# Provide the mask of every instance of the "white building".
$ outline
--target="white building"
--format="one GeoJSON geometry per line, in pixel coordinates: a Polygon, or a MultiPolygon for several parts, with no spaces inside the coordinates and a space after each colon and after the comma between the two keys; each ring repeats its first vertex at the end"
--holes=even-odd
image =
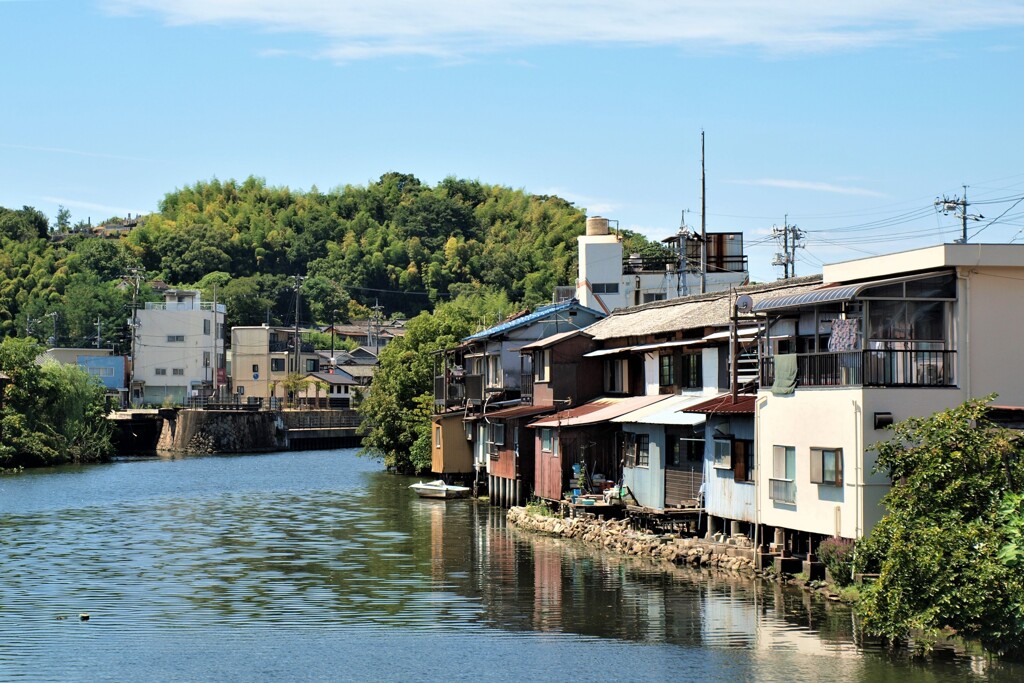
{"type": "Polygon", "coordinates": [[[808,552],[824,536],[860,537],[868,534],[885,512],[880,500],[890,488],[886,474],[873,472],[876,456],[871,446],[890,437],[884,426],[914,416],[925,416],[995,392],[1001,405],[1024,406],[1024,354],[1017,336],[1024,307],[1024,244],[950,244],[824,266],[822,286],[796,295],[756,300],[753,309],[769,323],[762,366],[762,383],[756,402],[757,502],[759,522],[767,527],[765,537],[798,552],[808,552]]]}
{"type": "Polygon", "coordinates": [[[578,238],[578,275],[575,297],[586,307],[607,313],[620,308],[696,294],[725,291],[748,282],[747,259],[743,252],[742,233],[706,233],[706,252],[702,259],[700,234],[682,232],[664,241],[672,252],[671,256],[651,259],[634,254],[624,258],[621,235],[609,232],[609,219],[594,215],[586,220],[586,233],[578,238]]]}
{"type": "Polygon", "coordinates": [[[146,303],[144,308],[136,311],[132,381],[132,402],[159,405],[169,400],[179,403],[193,396],[206,396],[226,383],[224,356],[224,319],[226,310],[224,305],[201,301],[201,292],[194,290],[169,289],[164,293],[165,302],[146,303]]]}

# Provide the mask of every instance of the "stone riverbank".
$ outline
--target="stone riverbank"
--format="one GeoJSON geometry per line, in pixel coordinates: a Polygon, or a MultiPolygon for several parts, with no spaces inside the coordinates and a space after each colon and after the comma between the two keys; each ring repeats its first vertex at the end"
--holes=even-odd
{"type": "Polygon", "coordinates": [[[743,541],[716,543],[694,538],[683,538],[673,534],[655,534],[631,528],[628,520],[604,520],[592,515],[570,518],[533,514],[525,507],[511,507],[507,514],[507,521],[515,527],[539,533],[579,540],[630,555],[668,561],[678,565],[688,565],[730,571],[750,576],[761,575],[755,569],[753,547],[742,547],[743,541]]]}

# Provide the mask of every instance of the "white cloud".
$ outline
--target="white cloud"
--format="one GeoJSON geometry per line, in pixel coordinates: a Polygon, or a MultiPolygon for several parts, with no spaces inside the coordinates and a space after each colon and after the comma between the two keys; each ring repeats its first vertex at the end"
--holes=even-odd
{"type": "Polygon", "coordinates": [[[567,189],[555,187],[540,190],[537,194],[557,196],[571,203],[577,207],[586,209],[589,216],[601,215],[608,217],[620,208],[620,205],[608,200],[582,195],[567,189]]]}
{"type": "Polygon", "coordinates": [[[857,187],[843,186],[820,182],[785,179],[757,179],[755,180],[747,180],[727,181],[731,184],[745,185],[828,193],[872,197],[886,197],[884,193],[857,187]]]}
{"type": "Polygon", "coordinates": [[[126,161],[139,162],[148,162],[152,160],[136,157],[75,149],[4,143],[0,143],[0,147],[10,149],[57,154],[59,154],[126,161]]]}
{"type": "Polygon", "coordinates": [[[205,24],[249,24],[266,31],[318,35],[325,41],[318,55],[342,61],[388,56],[418,55],[450,60],[477,53],[507,50],[525,46],[583,44],[669,45],[698,47],[747,46],[779,53],[855,48],[929,38],[953,32],[1024,25],[1024,5],[993,0],[966,3],[949,0],[863,0],[859,2],[828,0],[793,0],[771,3],[760,0],[632,0],[563,0],[556,2],[537,0],[436,0],[432,3],[407,0],[376,0],[372,2],[309,0],[99,0],[113,14],[154,13],[172,25],[205,24]]]}
{"type": "Polygon", "coordinates": [[[44,196],[39,198],[46,202],[56,205],[61,205],[66,207],[90,210],[100,212],[104,217],[117,216],[125,216],[131,213],[138,213],[136,210],[85,201],[66,198],[44,196]]]}

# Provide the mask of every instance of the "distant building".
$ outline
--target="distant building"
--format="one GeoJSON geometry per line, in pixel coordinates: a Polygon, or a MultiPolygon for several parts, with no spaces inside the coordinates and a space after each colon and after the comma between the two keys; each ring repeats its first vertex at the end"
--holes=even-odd
{"type": "Polygon", "coordinates": [[[243,399],[266,399],[270,397],[285,398],[287,393],[283,383],[290,375],[299,374],[303,376],[321,371],[322,358],[310,343],[301,341],[301,329],[297,346],[294,327],[255,326],[241,326],[232,328],[232,384],[234,393],[243,399]]]}
{"type": "Polygon", "coordinates": [[[651,259],[633,253],[624,258],[621,236],[609,231],[609,219],[597,216],[587,218],[586,233],[578,238],[578,274],[575,296],[583,306],[606,313],[625,307],[697,294],[725,291],[748,282],[747,259],[743,252],[742,233],[706,233],[706,253],[702,259],[702,241],[700,235],[684,231],[664,240],[672,255],[651,259]]]}
{"type": "Polygon", "coordinates": [[[195,290],[169,289],[164,292],[165,302],[145,303],[145,308],[136,311],[135,352],[131,391],[134,403],[160,404],[169,399],[175,402],[183,402],[191,397],[208,396],[218,387],[226,386],[223,331],[226,310],[224,305],[201,301],[201,292],[195,290]]]}

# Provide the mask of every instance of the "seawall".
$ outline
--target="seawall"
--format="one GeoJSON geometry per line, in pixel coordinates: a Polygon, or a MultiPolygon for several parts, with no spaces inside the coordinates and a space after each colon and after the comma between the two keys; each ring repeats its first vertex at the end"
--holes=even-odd
{"type": "Polygon", "coordinates": [[[162,415],[164,422],[158,445],[159,450],[175,451],[189,453],[237,453],[274,451],[286,448],[286,430],[280,413],[275,411],[210,411],[190,409],[185,409],[175,412],[167,411],[162,415]]]}
{"type": "Polygon", "coordinates": [[[514,526],[534,532],[580,540],[615,551],[636,556],[665,560],[673,563],[712,568],[753,576],[757,573],[755,569],[755,553],[753,549],[726,544],[706,542],[696,538],[684,538],[670,534],[656,535],[630,528],[628,519],[616,520],[603,520],[591,515],[572,518],[565,518],[532,514],[524,507],[512,507],[507,514],[507,521],[514,526]]]}

